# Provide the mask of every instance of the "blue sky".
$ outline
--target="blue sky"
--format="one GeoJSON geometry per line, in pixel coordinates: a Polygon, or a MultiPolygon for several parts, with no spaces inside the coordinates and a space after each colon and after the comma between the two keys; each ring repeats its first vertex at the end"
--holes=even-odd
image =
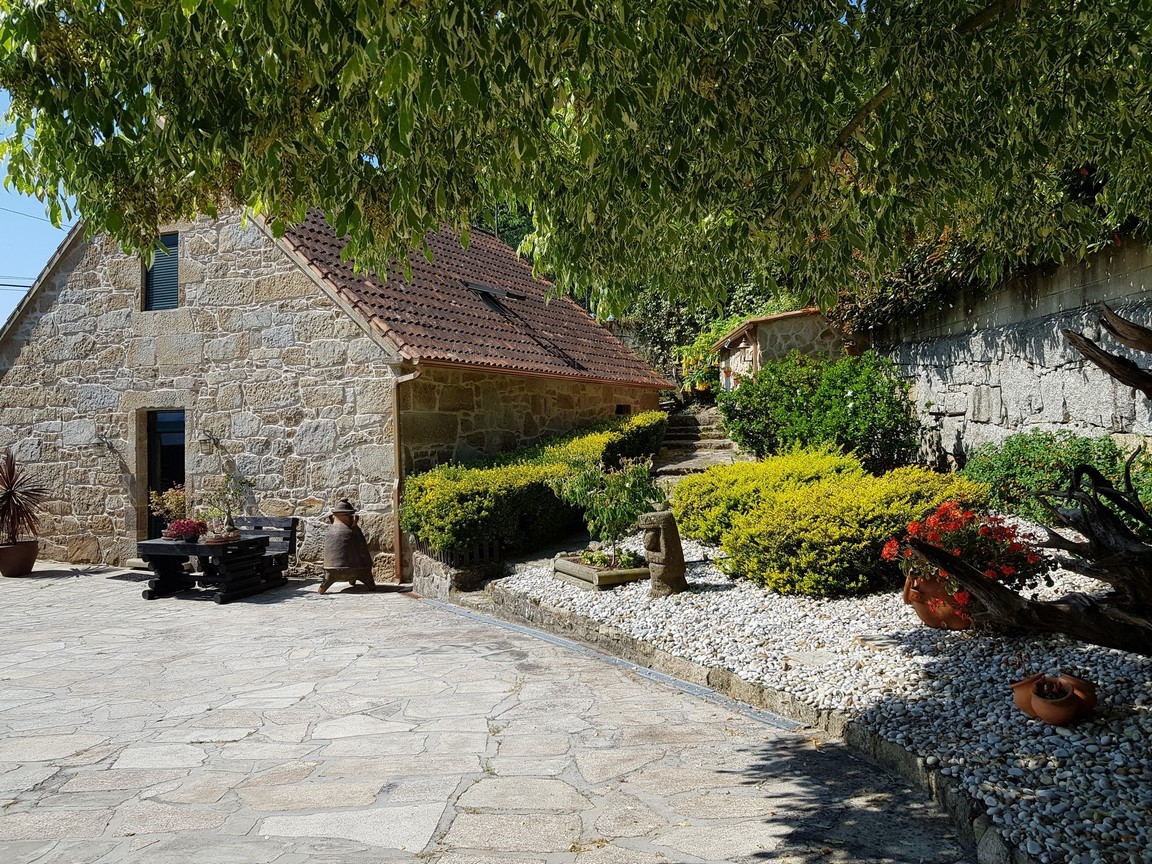
{"type": "MultiPolygon", "coordinates": [[[[43,205],[36,199],[15,194],[0,187],[0,326],[25,294],[24,286],[30,286],[66,234],[66,230],[54,228],[47,219],[43,205]]],[[[8,110],[8,95],[0,90],[0,115],[8,110]]],[[[6,165],[0,165],[0,178],[7,175],[6,165]]],[[[0,134],[7,134],[7,126],[0,127],[0,134]]]]}

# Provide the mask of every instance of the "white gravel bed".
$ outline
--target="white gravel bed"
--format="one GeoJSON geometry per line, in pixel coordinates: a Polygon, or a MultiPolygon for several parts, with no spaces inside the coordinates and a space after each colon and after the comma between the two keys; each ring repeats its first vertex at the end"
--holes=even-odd
{"type": "MultiPolygon", "coordinates": [[[[586,591],[556,579],[546,567],[529,568],[500,582],[504,589],[605,624],[695,663],[729,669],[744,679],[789,692],[812,706],[844,710],[960,781],[972,796],[982,800],[1004,837],[1041,862],[1052,864],[1149,864],[1152,853],[1152,659],[1056,637],[1015,639],[974,632],[949,632],[924,627],[898,593],[834,600],[782,597],[744,581],[727,579],[710,561],[716,550],[684,541],[690,591],[667,598],[651,599],[646,581],[601,592],[586,591]],[[1008,684],[1036,671],[1064,671],[1098,683],[1099,707],[1091,717],[1070,728],[1051,727],[1016,710],[1008,684]]],[[[1098,589],[1099,583],[1059,570],[1048,596],[1098,589]]],[[[622,544],[639,552],[639,535],[622,544]]]]}

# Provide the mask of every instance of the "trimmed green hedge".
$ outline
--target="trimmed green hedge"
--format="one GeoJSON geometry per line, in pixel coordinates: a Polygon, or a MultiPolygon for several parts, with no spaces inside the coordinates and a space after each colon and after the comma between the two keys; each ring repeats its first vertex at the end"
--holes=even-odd
{"type": "Polygon", "coordinates": [[[781,594],[795,594],[824,597],[859,594],[899,586],[901,578],[897,566],[880,558],[884,542],[901,532],[909,522],[924,518],[944,501],[957,500],[968,506],[979,506],[986,498],[986,487],[956,475],[939,474],[920,467],[904,467],[880,476],[864,474],[834,477],[807,485],[790,485],[766,497],[756,508],[733,517],[731,529],[725,533],[720,546],[728,557],[718,563],[729,575],[747,578],[781,594]]]}
{"type": "Polygon", "coordinates": [[[982,505],[987,496],[986,486],[956,475],[939,474],[920,467],[904,467],[879,476],[866,473],[859,459],[826,446],[813,449],[796,449],[758,462],[719,466],[683,479],[674,491],[673,510],[684,535],[720,546],[726,557],[717,562],[730,576],[748,579],[779,593],[824,597],[861,593],[900,584],[896,566],[879,558],[882,545],[911,521],[921,519],[946,500],[958,500],[970,506],[982,505]]]}
{"type": "Polygon", "coordinates": [[[786,486],[808,485],[830,477],[853,477],[865,474],[861,462],[854,455],[846,455],[830,445],[808,449],[795,447],[785,453],[757,462],[739,462],[715,467],[701,473],[687,476],[678,483],[673,492],[672,509],[681,532],[688,537],[716,545],[730,528],[734,517],[755,508],[768,496],[776,495],[786,486]]]}
{"type": "Polygon", "coordinates": [[[549,485],[583,463],[598,462],[609,468],[618,466],[622,458],[644,458],[655,454],[663,439],[668,418],[661,412],[649,412],[609,421],[549,441],[509,452],[482,463],[467,465],[442,465],[407,480],[400,515],[401,527],[437,550],[464,550],[485,541],[499,540],[504,551],[526,550],[565,533],[580,523],[580,511],[561,502],[549,485]]]}

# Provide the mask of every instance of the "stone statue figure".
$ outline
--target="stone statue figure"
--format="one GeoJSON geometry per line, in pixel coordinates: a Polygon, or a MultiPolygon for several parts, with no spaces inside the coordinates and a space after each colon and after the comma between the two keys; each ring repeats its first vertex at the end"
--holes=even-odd
{"type": "Polygon", "coordinates": [[[639,525],[644,531],[644,545],[651,576],[651,596],[658,597],[680,593],[688,589],[685,577],[685,563],[679,534],[673,514],[669,510],[643,514],[639,520],[639,525]]]}
{"type": "Polygon", "coordinates": [[[365,536],[357,523],[355,507],[344,498],[333,507],[329,517],[331,524],[325,535],[324,567],[326,575],[317,593],[324,594],[336,581],[347,581],[352,584],[359,582],[374,591],[376,587],[372,571],[372,558],[365,536]]]}

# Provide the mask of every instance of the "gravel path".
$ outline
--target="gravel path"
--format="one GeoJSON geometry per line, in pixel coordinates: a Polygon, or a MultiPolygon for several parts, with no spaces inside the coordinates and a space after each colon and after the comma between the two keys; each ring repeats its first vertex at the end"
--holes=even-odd
{"type": "MultiPolygon", "coordinates": [[[[813,706],[844,710],[958,780],[981,801],[1005,837],[1039,861],[1054,864],[1152,863],[1152,659],[1054,637],[1019,639],[925,628],[895,592],[856,599],[822,600],[778,596],[746,582],[730,580],[711,563],[714,549],[685,541],[690,592],[669,598],[651,599],[647,583],[635,583],[605,592],[585,591],[555,579],[547,568],[529,567],[501,583],[505,589],[606,624],[692,662],[729,669],[746,680],[789,691],[813,706]],[[1071,728],[1050,727],[1015,710],[1008,684],[1036,671],[1065,671],[1098,683],[1099,706],[1094,716],[1071,728]]],[[[1061,571],[1046,593],[1054,596],[1098,587],[1098,583],[1061,571]]],[[[624,545],[639,550],[637,536],[624,545]]]]}

